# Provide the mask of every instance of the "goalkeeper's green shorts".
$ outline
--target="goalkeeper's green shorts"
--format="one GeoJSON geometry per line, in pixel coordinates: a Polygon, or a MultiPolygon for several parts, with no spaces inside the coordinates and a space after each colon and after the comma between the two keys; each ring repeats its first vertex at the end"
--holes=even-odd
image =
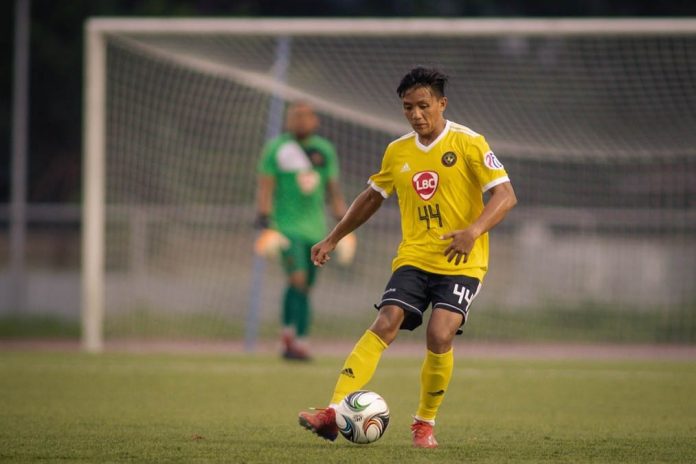
{"type": "Polygon", "coordinates": [[[290,244],[288,248],[282,251],[281,259],[284,270],[289,275],[296,272],[305,272],[307,276],[307,285],[312,286],[316,277],[317,268],[313,263],[311,259],[311,249],[314,244],[304,240],[288,237],[290,244]]]}

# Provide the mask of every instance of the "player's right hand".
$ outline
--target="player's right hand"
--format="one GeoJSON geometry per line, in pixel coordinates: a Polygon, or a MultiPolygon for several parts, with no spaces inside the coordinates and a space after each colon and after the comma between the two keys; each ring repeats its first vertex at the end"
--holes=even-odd
{"type": "Polygon", "coordinates": [[[312,247],[311,252],[311,257],[312,261],[315,266],[321,267],[327,262],[331,259],[329,253],[333,251],[336,245],[332,242],[326,238],[319,242],[312,247]]]}
{"type": "Polygon", "coordinates": [[[451,242],[446,248],[444,252],[448,262],[452,262],[454,259],[454,264],[457,265],[467,263],[469,255],[474,245],[476,239],[470,227],[469,229],[456,230],[445,234],[440,237],[443,240],[453,239],[451,242]]]}

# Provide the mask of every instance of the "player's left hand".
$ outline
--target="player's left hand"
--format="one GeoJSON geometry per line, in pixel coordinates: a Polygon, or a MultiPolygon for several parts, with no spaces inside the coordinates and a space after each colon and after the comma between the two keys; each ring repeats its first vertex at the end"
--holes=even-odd
{"type": "Polygon", "coordinates": [[[442,240],[453,239],[444,252],[448,262],[455,261],[455,265],[459,265],[461,263],[466,263],[475,242],[476,238],[472,232],[468,229],[461,230],[456,230],[445,234],[440,237],[442,240]]]}

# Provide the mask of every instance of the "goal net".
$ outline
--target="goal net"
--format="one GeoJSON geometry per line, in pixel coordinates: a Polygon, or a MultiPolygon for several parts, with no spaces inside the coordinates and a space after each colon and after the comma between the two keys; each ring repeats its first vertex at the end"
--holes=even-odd
{"type": "MultiPolygon", "coordinates": [[[[491,265],[483,290],[473,307],[465,337],[484,340],[529,339],[667,341],[696,340],[696,29],[696,20],[181,20],[94,19],[87,23],[86,78],[83,321],[87,349],[99,349],[104,339],[200,339],[253,341],[274,337],[278,329],[280,298],[285,282],[278,262],[260,262],[253,256],[256,165],[264,141],[281,130],[284,104],[299,98],[313,103],[321,119],[320,134],[335,142],[340,159],[342,187],[349,202],[364,188],[369,175],[378,170],[385,145],[408,131],[395,90],[402,75],[416,65],[434,65],[450,75],[448,118],[484,134],[511,176],[520,205],[491,233],[491,265]]],[[[376,316],[372,306],[381,295],[400,236],[398,207],[392,198],[358,233],[357,260],[347,269],[332,264],[322,270],[313,294],[314,337],[352,338],[376,316]]]]}

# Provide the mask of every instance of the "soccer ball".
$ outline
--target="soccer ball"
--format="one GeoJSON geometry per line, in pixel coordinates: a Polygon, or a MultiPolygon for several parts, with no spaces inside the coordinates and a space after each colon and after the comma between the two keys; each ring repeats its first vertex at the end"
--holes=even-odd
{"type": "Polygon", "coordinates": [[[390,420],[390,412],[387,404],[381,396],[371,391],[362,390],[351,393],[344,398],[335,410],[336,416],[336,422],[339,431],[345,438],[354,443],[361,444],[367,444],[377,441],[385,432],[390,420]]]}

